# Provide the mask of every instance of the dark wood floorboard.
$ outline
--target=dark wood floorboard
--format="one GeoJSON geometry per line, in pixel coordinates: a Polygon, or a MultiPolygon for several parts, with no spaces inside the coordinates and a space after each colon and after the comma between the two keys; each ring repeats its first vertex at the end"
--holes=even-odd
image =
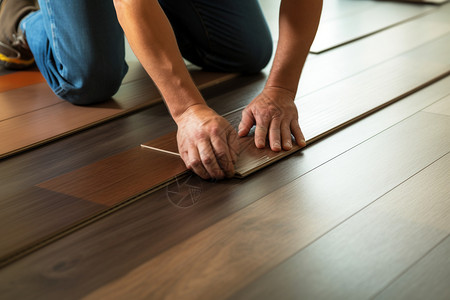
{"type": "MultiPolygon", "coordinates": [[[[60,142],[48,146],[49,150],[42,149],[42,154],[37,150],[3,161],[0,165],[2,192],[0,199],[1,211],[6,215],[10,215],[8,219],[1,220],[9,221],[1,226],[7,237],[14,237],[4,243],[1,261],[5,262],[15,250],[23,251],[24,248],[32,248],[50,235],[66,229],[67,221],[75,224],[109,208],[92,206],[90,210],[82,209],[84,201],[94,198],[110,205],[117,204],[115,200],[119,195],[121,200],[125,200],[124,193],[137,195],[142,192],[130,187],[144,186],[146,191],[159,176],[152,176],[153,159],[144,159],[143,163],[138,165],[140,174],[130,170],[128,164],[122,159],[130,159],[122,152],[130,147],[141,153],[138,144],[146,137],[156,136],[168,129],[173,130],[174,125],[164,107],[160,105],[137,115],[125,118],[120,121],[108,124],[91,132],[87,131],[60,142]],[[49,202],[57,207],[66,205],[59,197],[60,202],[52,202],[52,193],[35,193],[33,186],[47,180],[54,183],[66,180],[64,193],[77,196],[69,199],[79,199],[80,211],[85,217],[73,214],[65,218],[63,213],[58,217],[58,211],[50,209],[44,211],[33,205],[26,203],[49,202]],[[21,229],[23,216],[27,217],[29,223],[32,219],[38,225],[34,228],[29,228],[29,235],[16,235],[21,229]],[[108,181],[112,174],[117,174],[116,166],[128,168],[127,176],[116,176],[121,183],[114,185],[108,181]],[[89,172],[101,165],[109,177],[99,177],[96,172],[89,172]],[[113,191],[100,188],[109,184],[118,188],[113,191]],[[87,194],[88,186],[97,190],[95,194],[87,194]],[[16,206],[27,207],[23,212],[15,210],[16,206]],[[115,159],[114,153],[121,153],[120,160],[115,159]],[[102,147],[98,146],[100,136],[103,140],[102,147]],[[76,180],[80,174],[87,175],[80,180],[76,180]],[[78,187],[78,194],[74,194],[73,189],[78,187]],[[87,185],[80,188],[80,185],[88,181],[87,185]],[[14,225],[11,218],[19,222],[14,225]],[[103,192],[110,193],[110,198],[103,192]],[[115,164],[109,166],[110,161],[115,164]],[[111,168],[112,173],[106,171],[111,168]],[[98,181],[104,179],[103,184],[98,181]],[[75,220],[70,216],[76,216],[75,220]],[[149,176],[151,180],[146,180],[149,176]],[[14,198],[14,202],[9,201],[14,198]]],[[[166,164],[166,171],[174,171],[179,174],[181,170],[166,164]]],[[[67,202],[67,208],[75,209],[72,202],[67,202]]],[[[51,189],[60,191],[60,187],[53,187],[51,189]]],[[[133,160],[129,162],[136,165],[137,161],[133,160]]],[[[229,101],[228,105],[233,105],[233,101],[229,101]]],[[[245,93],[252,93],[252,88],[245,93]]],[[[242,101],[238,96],[235,101],[242,101]]]]}
{"type": "MultiPolygon", "coordinates": [[[[113,297],[152,298],[179,298],[194,299],[203,298],[214,299],[226,297],[258,276],[281,262],[341,222],[447,153],[450,148],[450,140],[445,138],[450,132],[450,118],[445,116],[430,115],[419,113],[337,158],[292,182],[202,231],[172,248],[142,264],[137,268],[94,292],[86,299],[93,299],[113,297]],[[389,154],[377,151],[387,144],[391,145],[389,154]],[[397,168],[387,170],[394,160],[397,168]],[[424,144],[418,147],[416,138],[420,139],[424,144]],[[410,136],[408,132],[415,132],[416,136],[410,136]],[[406,156],[410,151],[417,153],[406,156]],[[361,184],[370,181],[370,185],[361,184]],[[218,281],[221,285],[213,285],[218,281]]],[[[441,211],[441,221],[446,214],[441,211]]],[[[326,247],[329,251],[333,251],[331,247],[326,247]]]]}
{"type": "MultiPolygon", "coordinates": [[[[15,210],[12,217],[17,226],[5,229],[5,235],[18,231],[12,240],[36,252],[23,252],[23,248],[7,249],[18,254],[10,260],[15,262],[0,270],[0,294],[12,297],[29,298],[78,298],[103,287],[98,293],[108,293],[137,273],[153,263],[171,267],[172,258],[165,252],[176,251],[173,261],[182,261],[173,278],[180,278],[179,288],[186,282],[190,292],[193,286],[207,284],[216,288],[218,278],[223,275],[228,285],[232,280],[215,269],[203,279],[200,275],[210,271],[208,256],[199,259],[208,262],[203,265],[183,261],[182,257],[199,257],[195,251],[199,246],[210,257],[218,256],[227,258],[227,251],[238,260],[225,267],[241,276],[256,269],[256,273],[232,286],[226,293],[231,293],[274,267],[278,263],[267,259],[275,253],[280,263],[286,259],[293,248],[271,250],[275,246],[260,254],[256,244],[239,246],[253,239],[250,229],[258,230],[259,224],[244,223],[242,229],[249,228],[249,232],[238,232],[234,238],[230,233],[234,225],[230,220],[237,216],[247,217],[254,207],[264,207],[263,203],[270,203],[269,194],[276,195],[278,190],[306,178],[310,178],[334,162],[341,160],[370,142],[389,131],[378,134],[402,120],[422,109],[436,109],[449,93],[449,77],[440,81],[373,115],[326,138],[246,179],[215,183],[202,181],[195,177],[180,177],[176,182],[137,201],[94,223],[83,222],[83,215],[97,205],[95,209],[107,211],[101,204],[86,201],[83,209],[70,211],[71,206],[64,206],[64,201],[80,204],[80,199],[35,187],[39,183],[69,173],[137,146],[141,143],[173,131],[176,127],[162,104],[90,129],[2,161],[0,165],[0,203],[15,203],[15,210]],[[54,213],[60,218],[33,229],[31,214],[50,216],[54,213]],[[34,233],[57,228],[62,231],[41,244],[36,244],[34,233]],[[265,258],[248,266],[245,257],[238,253],[248,253],[265,258]],[[81,227],[64,224],[78,214],[81,227]],[[198,239],[203,233],[218,231],[210,240],[198,239]],[[186,254],[170,249],[180,249],[181,245],[188,245],[186,254]],[[191,266],[199,272],[188,278],[191,266]],[[23,205],[26,197],[30,198],[31,205],[23,205]],[[227,224],[222,232],[219,224],[227,224]],[[215,238],[219,245],[212,243],[215,238]],[[205,250],[210,243],[211,249],[205,250]]],[[[425,51],[415,49],[443,37],[448,31],[448,5],[439,8],[435,14],[424,15],[366,38],[318,55],[310,55],[307,66],[317,61],[306,78],[309,82],[299,97],[303,97],[323,87],[344,79],[412,50],[416,51],[417,66],[430,65],[432,69],[436,67],[431,60],[448,59],[445,52],[432,47],[425,51]],[[335,74],[320,74],[328,66],[335,74]],[[323,77],[323,85],[316,84],[323,77]],[[375,45],[381,45],[375,52],[375,45]]],[[[245,76],[204,91],[209,104],[222,114],[247,104],[264,85],[264,74],[257,76],[245,76]]],[[[410,149],[413,153],[409,159],[418,158],[405,168],[408,172],[435,155],[436,148],[417,152],[426,145],[414,146],[410,149]]],[[[266,241],[258,231],[255,240],[262,245],[283,237],[276,237],[277,223],[272,223],[272,240],[266,241]]],[[[375,181],[376,185],[383,181],[388,181],[387,188],[402,178],[389,181],[376,166],[377,171],[365,171],[379,174],[375,181]]],[[[366,152],[366,159],[382,155],[381,146],[366,152]]],[[[449,118],[434,111],[417,115],[436,119],[449,118]]],[[[393,163],[385,168],[392,177],[398,167],[393,163]]],[[[160,282],[172,281],[168,273],[157,277],[160,282]]],[[[359,6],[355,3],[347,13],[354,13],[359,6]]],[[[419,140],[433,146],[436,141],[430,143],[427,138],[419,140]]],[[[372,191],[370,187],[357,187],[361,190],[372,191]]],[[[265,222],[271,213],[260,216],[265,222]]],[[[425,125],[422,133],[435,125],[425,125]]],[[[322,225],[333,218],[327,215],[322,225]]],[[[287,235],[299,232],[294,228],[287,235]]],[[[338,207],[336,213],[342,212],[344,208],[338,207]]],[[[327,1],[339,5],[341,1],[327,1]]],[[[447,142],[443,135],[441,144],[447,142]]],[[[143,274],[149,278],[155,274],[143,274]]],[[[124,290],[113,296],[119,297],[124,290]]]]}
{"type": "MultiPolygon", "coordinates": [[[[363,9],[344,14],[339,17],[327,19],[324,11],[325,17],[321,20],[317,34],[310,51],[314,53],[320,53],[339,46],[375,33],[421,15],[434,9],[428,6],[420,6],[412,4],[402,3],[379,2],[377,3],[372,1],[372,5],[368,5],[363,9]]],[[[353,6],[358,3],[354,1],[336,1],[340,4],[334,9],[341,9],[341,6],[353,6]]]]}
{"type": "MultiPolygon", "coordinates": [[[[251,180],[237,182],[233,181],[214,184],[204,183],[198,203],[189,209],[177,208],[167,200],[167,191],[162,190],[151,195],[109,217],[104,219],[9,266],[0,271],[1,287],[7,278],[10,286],[20,285],[28,288],[20,290],[6,289],[10,292],[34,291],[34,295],[41,295],[57,276],[58,286],[48,291],[45,297],[56,298],[68,294],[76,298],[125,274],[159,254],[162,261],[170,255],[165,250],[191,236],[203,228],[208,228],[172,249],[184,249],[176,255],[176,262],[186,261],[194,263],[187,254],[195,256],[201,254],[191,241],[197,241],[206,250],[215,239],[200,239],[205,233],[218,231],[218,238],[225,238],[226,242],[212,243],[210,253],[217,247],[224,247],[234,239],[229,234],[236,235],[236,245],[240,245],[239,241],[270,242],[268,232],[261,230],[261,238],[239,238],[241,234],[257,234],[250,230],[252,222],[245,219],[252,207],[261,207],[272,210],[275,203],[281,204],[276,194],[281,192],[287,197],[293,194],[293,199],[281,208],[280,219],[284,210],[305,209],[314,215],[308,217],[295,213],[293,219],[312,224],[312,235],[302,240],[304,244],[311,240],[394,187],[441,155],[448,142],[444,138],[449,121],[447,117],[421,113],[384,132],[326,164],[305,175],[283,188],[250,205],[254,201],[266,195],[269,187],[286,181],[285,177],[301,173],[298,168],[304,164],[294,163],[303,157],[292,157],[272,167],[270,172],[261,172],[251,180]],[[362,185],[356,194],[351,185],[340,184],[358,179],[363,182],[365,178],[373,181],[373,185],[362,185]],[[397,142],[389,154],[379,151],[389,140],[401,138],[402,142],[397,142]],[[386,173],[386,166],[392,161],[400,161],[398,168],[390,168],[386,173]],[[344,168],[348,171],[346,177],[337,174],[344,168]],[[239,221],[240,227],[233,221],[236,216],[243,216],[239,221]],[[328,189],[320,189],[326,177],[328,189]],[[228,215],[248,205],[248,207],[234,215],[228,215]],[[33,266],[27,268],[27,275],[23,271],[23,266],[33,266]],[[60,270],[56,270],[59,265],[68,267],[60,270]],[[307,203],[314,204],[310,212],[307,203]],[[405,151],[413,154],[405,157],[405,151]],[[310,223],[310,217],[318,222],[310,223]],[[416,143],[418,137],[423,143],[416,143]],[[316,209],[320,202],[322,209],[316,209]],[[430,122],[438,118],[440,122],[430,122]],[[314,184],[318,179],[322,184],[314,184]],[[296,195],[300,195],[302,200],[298,200],[296,195]],[[194,245],[185,248],[181,245],[194,245]],[[233,232],[234,228],[242,233],[233,232]],[[415,132],[414,136],[406,133],[415,132]],[[99,272],[107,269],[107,273],[99,272]]],[[[278,249],[286,256],[290,249],[270,244],[268,257],[262,260],[263,269],[274,263],[271,250],[278,249]]],[[[251,278],[247,273],[259,266],[242,265],[238,254],[238,262],[228,266],[238,266],[242,276],[251,278]],[[240,268],[250,268],[246,272],[240,268]]],[[[272,214],[257,210],[261,213],[257,218],[273,224],[270,220],[272,214]]],[[[210,274],[215,283],[225,269],[216,268],[220,274],[210,274]]],[[[306,225],[288,229],[293,235],[300,228],[311,228],[306,225]]],[[[240,249],[266,249],[253,244],[240,249]]],[[[165,264],[166,274],[160,274],[161,280],[171,273],[165,264]]],[[[263,226],[276,231],[284,226],[263,226]]],[[[202,269],[200,258],[194,268],[202,269]]],[[[279,243],[278,233],[273,233],[272,237],[279,243]]],[[[183,268],[189,268],[189,264],[182,263],[183,268]]],[[[234,282],[236,289],[243,286],[234,282]]],[[[224,286],[230,284],[228,276],[224,286]]],[[[291,239],[281,239],[289,244],[291,239]]],[[[308,157],[304,153],[303,162],[308,157]]],[[[179,273],[185,279],[186,274],[179,273]]]]}
{"type": "MultiPolygon", "coordinates": [[[[447,186],[450,181],[450,154],[447,154],[396,187],[322,237],[239,292],[233,298],[240,299],[370,299],[377,293],[439,243],[450,233],[450,224],[447,219],[450,212],[450,191],[447,186]]],[[[448,290],[448,274],[446,279],[425,275],[421,278],[431,283],[432,277],[442,290],[448,290]],[[446,287],[442,288],[445,281],[446,287]]],[[[422,291],[423,299],[441,299],[444,293],[428,290],[428,294],[422,291]]],[[[410,282],[410,286],[402,285],[406,294],[413,295],[412,291],[419,291],[418,282],[410,282]]],[[[450,262],[448,258],[440,255],[441,262],[448,267],[450,262]]],[[[387,299],[400,299],[393,291],[387,299]]],[[[401,295],[401,288],[395,291],[401,295]]],[[[449,145],[445,145],[446,149],[450,151],[449,145]]],[[[450,132],[449,126],[444,132],[450,132]]]]}
{"type": "MultiPolygon", "coordinates": [[[[440,243],[429,253],[408,270],[400,277],[374,298],[375,299],[436,299],[440,299],[444,300],[449,298],[450,294],[450,285],[448,284],[450,279],[450,237],[448,234],[447,238],[440,243]]],[[[447,210],[448,213],[448,205],[447,210]]]]}

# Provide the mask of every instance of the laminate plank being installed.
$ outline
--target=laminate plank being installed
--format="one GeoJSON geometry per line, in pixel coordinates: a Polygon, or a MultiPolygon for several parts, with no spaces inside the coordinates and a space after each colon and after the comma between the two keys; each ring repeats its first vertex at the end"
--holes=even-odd
{"type": "MultiPolygon", "coordinates": [[[[124,274],[153,256],[209,226],[232,213],[249,205],[255,201],[300,176],[307,173],[365,140],[448,94],[449,77],[430,86],[359,122],[358,125],[348,127],[329,137],[305,149],[302,155],[295,156],[271,167],[271,172],[261,172],[243,181],[229,181],[218,184],[197,181],[193,184],[201,184],[202,192],[195,206],[188,209],[180,209],[167,200],[167,190],[163,189],[151,194],[110,216],[20,260],[0,271],[0,288],[3,295],[16,295],[20,293],[14,286],[28,286],[21,293],[26,291],[47,299],[66,297],[81,298],[83,294],[124,274]]],[[[42,220],[28,220],[36,226],[28,229],[33,230],[47,223],[52,223],[53,219],[49,209],[45,214],[40,216],[42,220]]],[[[419,155],[420,148],[412,148],[413,153],[419,155]]],[[[424,143],[433,148],[434,144],[425,139],[424,143]]],[[[375,178],[385,178],[382,174],[375,178]]],[[[168,188],[177,187],[175,183],[168,188]]],[[[9,227],[17,223],[8,223],[9,227]]]]}
{"type": "MultiPolygon", "coordinates": [[[[311,47],[310,51],[317,54],[367,36],[406,21],[417,17],[434,9],[433,7],[402,3],[377,2],[363,10],[350,14],[346,14],[338,18],[332,18],[328,20],[324,19],[321,20],[315,39],[311,47]]],[[[346,5],[353,6],[359,1],[340,1],[345,8],[346,5]]],[[[335,7],[339,9],[340,5],[335,7]]]]}
{"type": "MultiPolygon", "coordinates": [[[[75,106],[65,101],[61,101],[43,84],[38,93],[34,92],[36,87],[33,86],[10,92],[25,99],[25,104],[17,108],[13,107],[10,99],[3,99],[0,103],[9,108],[8,113],[14,113],[18,116],[0,121],[0,136],[5,137],[5,142],[0,144],[0,158],[6,157],[81,130],[91,127],[100,123],[149,106],[161,101],[161,97],[157,89],[149,78],[145,78],[135,80],[125,83],[111,101],[97,105],[89,106],[75,106]],[[32,112],[24,113],[23,109],[29,109],[28,104],[34,102],[37,93],[39,98],[46,98],[45,102],[39,109],[32,106],[32,112]]],[[[237,74],[224,73],[204,72],[197,70],[192,70],[191,75],[200,89],[212,86],[237,76],[237,74]]]]}
{"type": "MultiPolygon", "coordinates": [[[[427,44],[376,66],[366,71],[311,94],[296,100],[296,104],[298,108],[301,127],[306,139],[307,143],[311,143],[325,135],[395,101],[416,90],[450,73],[450,54],[447,50],[450,46],[450,33],[427,44]],[[382,91],[378,88],[383,85],[382,91]]],[[[252,136],[240,139],[241,152],[236,165],[236,176],[240,178],[247,176],[268,165],[300,149],[297,145],[291,151],[272,152],[270,148],[258,149],[254,146],[252,136]]],[[[159,148],[164,151],[177,152],[176,136],[173,132],[154,142],[143,143],[144,147],[159,148]]],[[[232,124],[237,127],[239,120],[239,110],[229,116],[232,124]]]]}
{"type": "MultiPolygon", "coordinates": [[[[371,299],[381,290],[401,275],[450,234],[450,223],[447,218],[450,213],[450,190],[447,185],[450,180],[450,154],[447,154],[376,200],[357,214],[344,221],[337,227],[324,235],[269,272],[259,278],[231,298],[238,299],[260,299],[264,298],[277,299],[371,299]]],[[[403,284],[385,294],[385,299],[446,299],[449,294],[448,280],[450,261],[450,255],[445,256],[441,255],[435,258],[433,270],[441,270],[441,275],[448,274],[439,278],[438,274],[427,276],[423,273],[414,280],[404,280],[403,284]],[[424,291],[420,288],[420,281],[428,282],[430,288],[424,291]],[[437,290],[432,291],[433,282],[441,287],[437,290]],[[435,266],[438,260],[448,269],[435,266]]]]}
{"type": "MultiPolygon", "coordinates": [[[[419,113],[342,155],[216,223],[165,251],[89,294],[85,299],[114,298],[158,298],[213,299],[226,298],[309,244],[431,163],[446,154],[450,148],[450,140],[445,138],[449,133],[450,117],[419,113]],[[390,151],[378,151],[386,145],[391,145],[390,151]],[[397,168],[389,168],[395,160],[397,168]]],[[[199,212],[198,218],[205,216],[199,212]]],[[[203,213],[208,214],[207,208],[203,213]]]]}
{"type": "Polygon", "coordinates": [[[446,236],[448,237],[439,244],[429,253],[398,278],[384,290],[373,299],[439,299],[446,300],[450,294],[450,287],[448,283],[450,276],[450,236],[446,236]]]}

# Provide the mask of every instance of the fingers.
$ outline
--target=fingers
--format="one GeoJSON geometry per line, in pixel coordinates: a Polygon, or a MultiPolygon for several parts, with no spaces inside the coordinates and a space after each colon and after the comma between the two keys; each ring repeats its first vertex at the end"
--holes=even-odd
{"type": "Polygon", "coordinates": [[[187,168],[193,171],[204,180],[212,178],[210,176],[204,167],[197,149],[198,148],[193,145],[189,145],[188,150],[182,153],[182,158],[185,162],[187,168]]]}
{"type": "Polygon", "coordinates": [[[292,120],[290,128],[291,131],[294,136],[297,143],[300,147],[302,147],[306,146],[306,144],[304,136],[301,130],[299,125],[298,120],[292,120]]]}
{"type": "Polygon", "coordinates": [[[292,139],[290,127],[288,122],[284,121],[283,121],[281,125],[281,130],[282,148],[285,150],[291,150],[292,148],[292,139]]]}
{"type": "Polygon", "coordinates": [[[240,146],[238,140],[238,136],[235,130],[231,130],[227,136],[227,141],[229,148],[230,153],[233,164],[234,164],[237,162],[238,156],[240,152],[240,146]]]}
{"type": "Polygon", "coordinates": [[[185,151],[181,158],[185,161],[187,167],[193,171],[203,179],[208,179],[212,178],[217,179],[229,178],[233,177],[235,172],[234,167],[239,151],[239,145],[237,139],[237,135],[234,130],[230,130],[229,134],[224,138],[220,136],[213,136],[210,143],[208,140],[200,140],[197,145],[191,145],[188,151],[185,151]]]}
{"type": "Polygon", "coordinates": [[[234,165],[232,155],[229,148],[227,139],[223,140],[221,137],[212,137],[211,141],[214,151],[215,157],[217,160],[218,165],[228,179],[234,175],[234,165]]]}
{"type": "Polygon", "coordinates": [[[281,151],[281,126],[281,122],[279,118],[273,118],[270,124],[269,135],[269,142],[271,150],[276,152],[281,151]]]}
{"type": "Polygon", "coordinates": [[[242,113],[242,118],[240,123],[238,127],[238,135],[242,137],[242,136],[246,136],[255,123],[255,120],[252,113],[248,109],[244,109],[242,113]]]}
{"type": "MultiPolygon", "coordinates": [[[[201,162],[211,178],[218,179],[223,179],[225,175],[217,159],[216,153],[214,151],[210,141],[206,140],[201,140],[198,144],[198,154],[199,152],[201,162]]],[[[222,148],[220,148],[220,155],[224,155],[222,148]]]]}

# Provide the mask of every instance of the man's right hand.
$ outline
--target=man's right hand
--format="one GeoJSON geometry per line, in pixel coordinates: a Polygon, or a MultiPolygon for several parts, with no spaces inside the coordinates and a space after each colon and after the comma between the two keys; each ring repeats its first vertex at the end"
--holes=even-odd
{"type": "Polygon", "coordinates": [[[224,119],[206,105],[200,104],[190,106],[190,107],[176,119],[178,127],[177,138],[179,152],[187,167],[193,171],[203,179],[218,179],[229,178],[234,175],[234,165],[237,159],[239,151],[239,146],[237,138],[237,134],[233,127],[224,119]]]}

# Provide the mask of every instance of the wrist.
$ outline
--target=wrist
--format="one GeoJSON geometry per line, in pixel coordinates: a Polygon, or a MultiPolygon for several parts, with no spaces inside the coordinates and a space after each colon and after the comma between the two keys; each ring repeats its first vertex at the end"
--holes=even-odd
{"type": "Polygon", "coordinates": [[[282,86],[278,86],[266,84],[266,85],[263,90],[263,93],[268,93],[272,94],[273,93],[282,94],[287,97],[293,101],[295,100],[296,92],[296,91],[282,86]]]}
{"type": "Polygon", "coordinates": [[[205,102],[201,103],[195,103],[191,105],[189,105],[185,107],[176,114],[172,114],[172,116],[174,120],[177,125],[184,120],[188,119],[192,114],[194,114],[200,110],[209,109],[209,108],[205,102]]]}

